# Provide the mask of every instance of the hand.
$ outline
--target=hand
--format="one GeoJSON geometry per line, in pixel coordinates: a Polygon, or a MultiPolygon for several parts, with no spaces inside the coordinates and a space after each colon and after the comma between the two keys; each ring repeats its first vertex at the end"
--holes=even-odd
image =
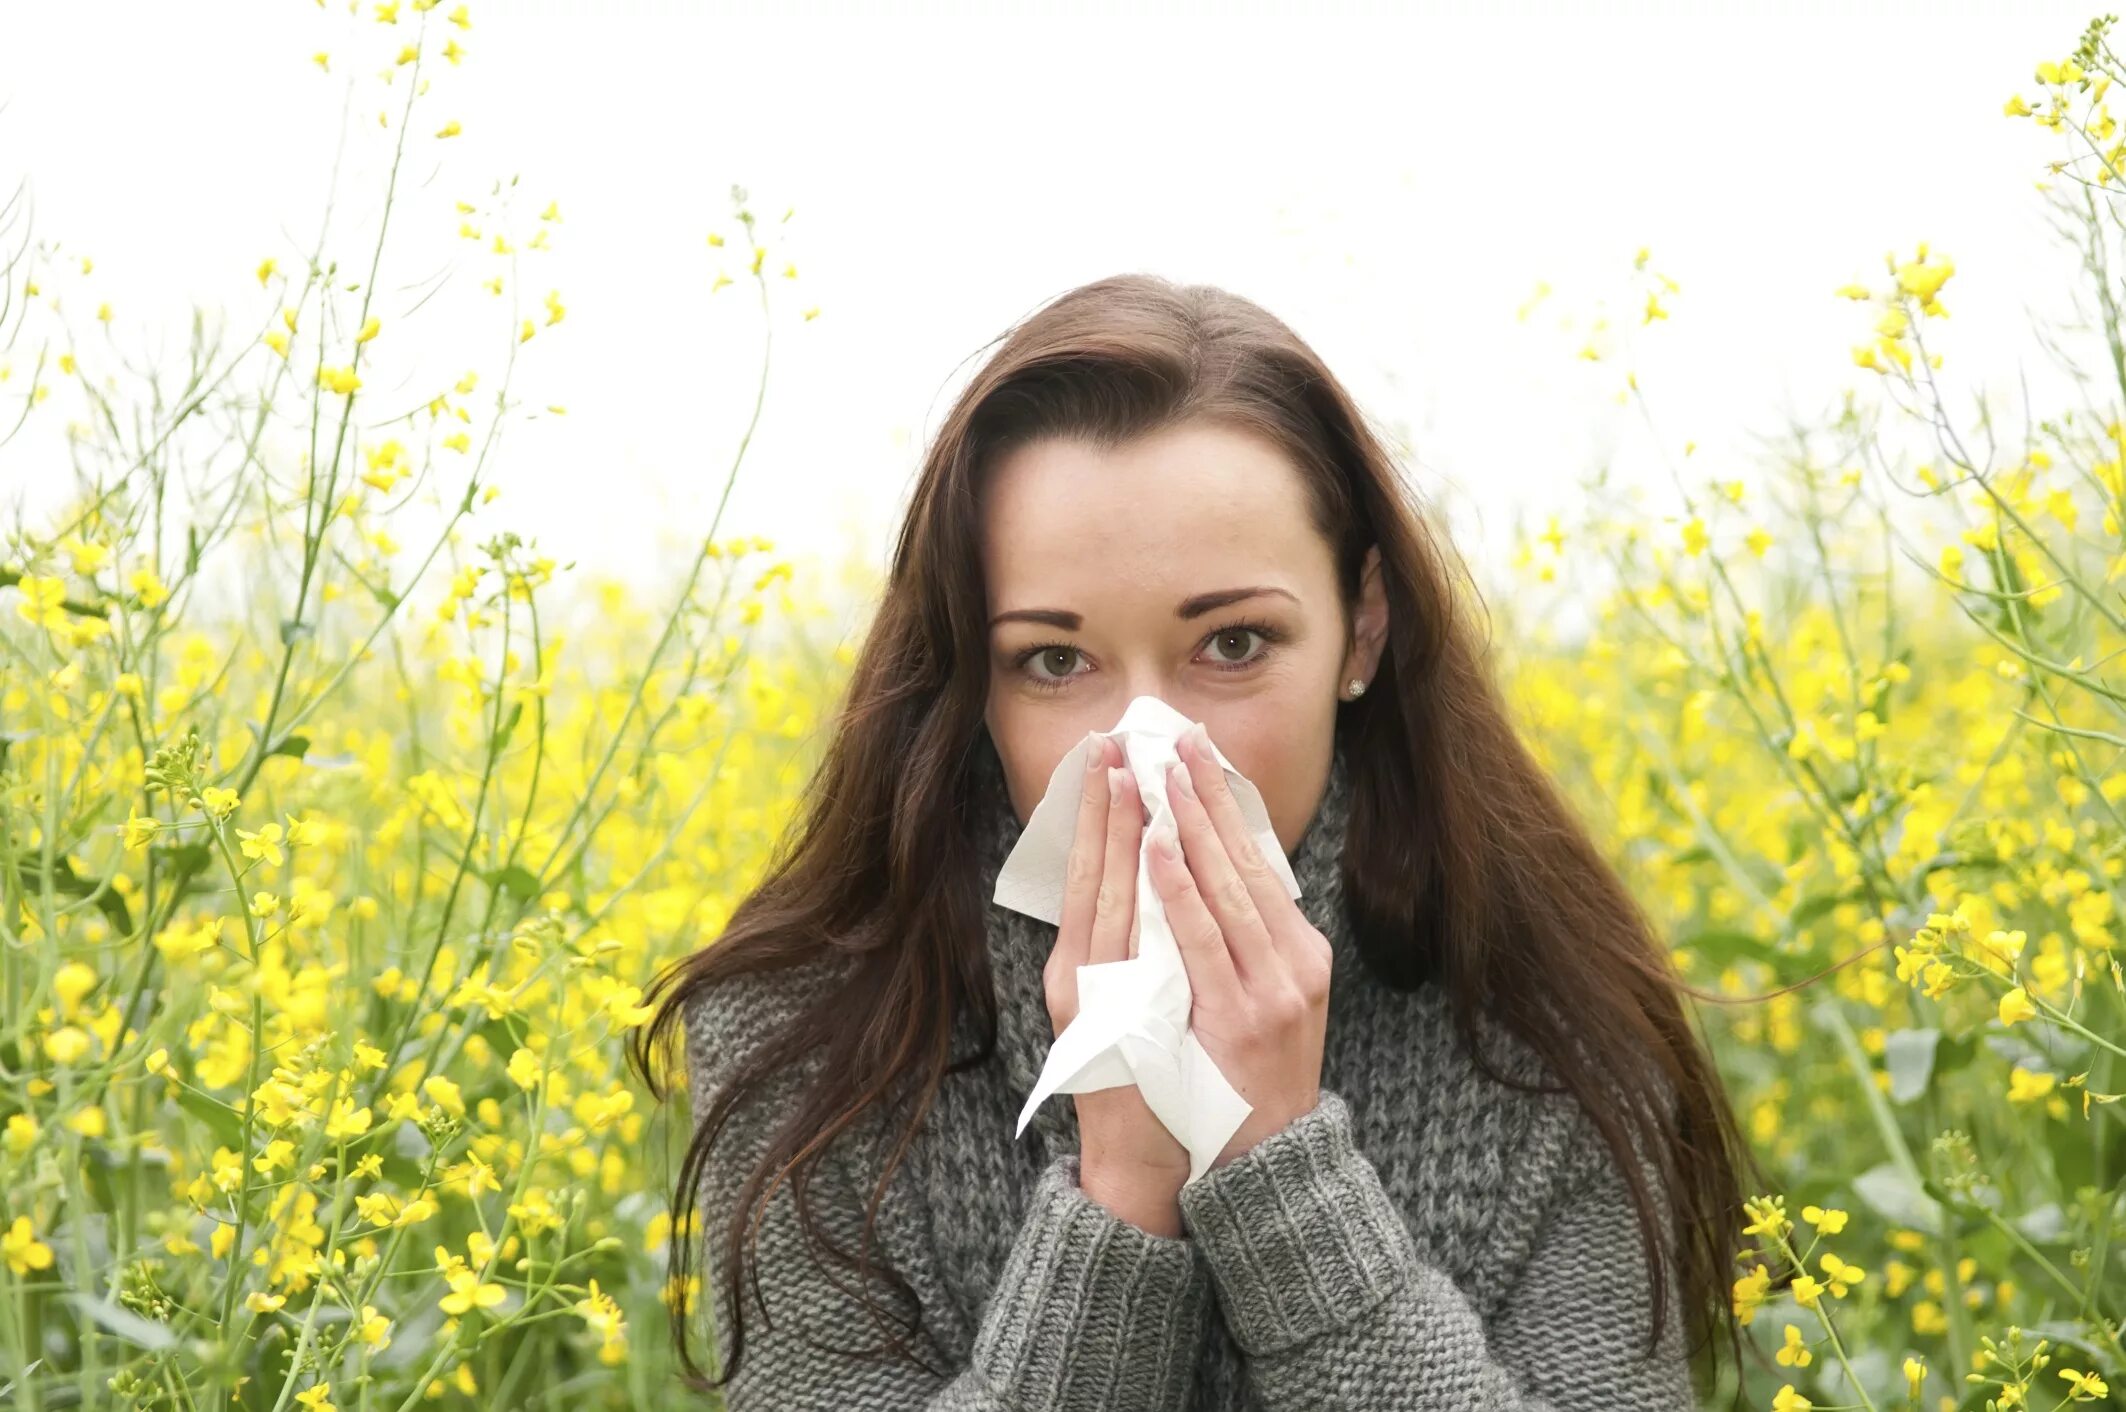
{"type": "Polygon", "coordinates": [[[1169,769],[1168,796],[1180,836],[1172,856],[1161,850],[1163,829],[1155,830],[1148,864],[1186,968],[1193,996],[1189,1022],[1205,1052],[1253,1109],[1211,1165],[1223,1165],[1317,1106],[1324,1049],[1333,948],[1326,938],[1305,919],[1247,830],[1237,801],[1199,723],[1177,741],[1180,762],[1169,769]]]}
{"type": "MultiPolygon", "coordinates": [[[[1067,874],[1057,940],[1044,967],[1044,988],[1054,1030],[1059,1036],[1078,1014],[1077,966],[1127,960],[1133,951],[1136,886],[1143,822],[1142,804],[1130,771],[1119,767],[1120,750],[1111,739],[1095,738],[1091,743],[1067,874]]],[[[1151,1111],[1134,1083],[1073,1095],[1080,1132],[1080,1184],[1088,1196],[1152,1234],[1180,1236],[1181,1226],[1177,1195],[1189,1172],[1188,1152],[1151,1111]]]]}

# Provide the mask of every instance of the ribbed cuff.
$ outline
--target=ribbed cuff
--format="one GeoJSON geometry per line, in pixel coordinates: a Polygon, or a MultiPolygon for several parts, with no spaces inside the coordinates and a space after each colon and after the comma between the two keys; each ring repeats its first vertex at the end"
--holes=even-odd
{"type": "Polygon", "coordinates": [[[1044,1170],[977,1334],[972,1359],[985,1381],[1013,1407],[1031,1412],[1128,1408],[1128,1412],[1184,1412],[1208,1326],[1210,1281],[1191,1241],[1153,1235],[1119,1217],[1082,1192],[1076,1154],[1061,1154],[1044,1170]]]}
{"type": "Polygon", "coordinates": [[[1222,1167],[1215,1167],[1179,1190],[1184,1226],[1209,1268],[1225,1321],[1240,1349],[1250,1357],[1271,1357],[1319,1334],[1352,1325],[1390,1295],[1409,1275],[1409,1234],[1370,1161],[1355,1147],[1348,1108],[1339,1094],[1324,1088],[1315,1108],[1222,1167]]]}

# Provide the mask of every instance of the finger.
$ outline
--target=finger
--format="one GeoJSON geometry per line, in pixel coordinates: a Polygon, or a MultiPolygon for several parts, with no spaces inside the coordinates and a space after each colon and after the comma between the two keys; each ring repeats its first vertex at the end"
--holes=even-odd
{"type": "Polygon", "coordinates": [[[1058,934],[1047,970],[1052,1005],[1059,997],[1064,1003],[1055,1007],[1062,1013],[1075,1013],[1076,967],[1086,959],[1098,887],[1104,867],[1109,800],[1103,738],[1089,737],[1079,808],[1067,864],[1058,934]]]}
{"type": "Polygon", "coordinates": [[[1274,948],[1289,961],[1293,954],[1285,950],[1288,943],[1296,946],[1310,927],[1251,831],[1222,766],[1207,746],[1207,737],[1200,722],[1179,738],[1175,747],[1201,807],[1224,846],[1224,854],[1246,890],[1254,910],[1274,948]]]}
{"type": "Polygon", "coordinates": [[[1129,959],[1133,928],[1137,866],[1141,843],[1142,813],[1134,779],[1126,767],[1107,768],[1109,803],[1103,872],[1096,894],[1095,918],[1089,944],[1089,963],[1097,964],[1129,959]]]}
{"type": "Polygon", "coordinates": [[[1227,945],[1191,874],[1177,835],[1169,835],[1164,823],[1146,839],[1147,861],[1154,885],[1185,966],[1192,991],[1198,994],[1232,995],[1238,993],[1238,977],[1227,945]],[[1169,856],[1161,847],[1162,840],[1170,841],[1172,852],[1169,856]]]}
{"type": "Polygon", "coordinates": [[[1230,953],[1242,985],[1252,987],[1275,973],[1279,960],[1276,946],[1253,899],[1250,887],[1239,871],[1202,801],[1194,795],[1193,777],[1185,761],[1176,761],[1168,767],[1168,797],[1181,842],[1183,859],[1230,953]]]}

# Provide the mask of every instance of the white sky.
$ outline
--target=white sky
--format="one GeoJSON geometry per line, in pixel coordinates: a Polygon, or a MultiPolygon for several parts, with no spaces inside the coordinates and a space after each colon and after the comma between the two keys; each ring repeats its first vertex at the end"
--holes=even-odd
{"type": "MultiPolygon", "coordinates": [[[[416,132],[458,117],[463,137],[418,141],[378,306],[386,321],[369,407],[399,411],[469,365],[499,369],[498,303],[476,289],[494,262],[455,234],[454,201],[521,172],[524,215],[560,200],[554,253],[525,256],[527,307],[558,287],[569,318],[523,349],[522,390],[570,411],[510,433],[497,518],[588,569],[638,577],[673,567],[699,541],[751,402],[760,328],[749,284],[709,296],[711,227],[738,237],[726,193],[739,183],[798,281],[777,281],[776,357],[765,415],[724,527],[833,556],[850,535],[881,565],[924,443],[988,341],[1070,285],[1129,268],[1224,285],[1267,305],[1312,342],[1376,417],[1408,438],[1418,483],[1451,505],[1454,537],[1473,558],[1572,498],[1574,481],[1613,458],[1627,477],[1666,477],[1612,394],[1632,367],[1654,400],[1667,453],[1695,438],[1697,474],[1760,480],[1757,443],[1875,383],[1849,360],[1870,315],[1831,290],[1885,279],[1883,254],[1926,240],[1957,262],[1937,337],[1955,398],[1982,376],[2018,434],[2025,377],[2043,412],[2059,410],[2058,376],[2034,345],[2032,314],[2062,314],[2071,263],[2049,236],[2036,182],[2059,140],[2000,111],[2011,91],[2035,100],[2034,63],[2070,52],[2089,5],[1544,7],[1156,6],[719,6],[475,2],[461,69],[433,62],[416,132]],[[1627,276],[1639,245],[1681,286],[1669,322],[1641,331],[1627,276]],[[1641,344],[1609,364],[1572,356],[1599,311],[1641,344]],[[428,276],[454,258],[460,269],[445,296],[410,314],[428,276]],[[1556,291],[1525,323],[1515,316],[1542,280],[1556,291]]],[[[93,277],[61,281],[79,323],[106,297],[129,344],[182,351],[191,303],[223,304],[247,327],[274,307],[250,274],[268,252],[290,267],[316,230],[346,83],[357,83],[346,213],[372,220],[386,134],[377,127],[384,32],[362,14],[360,63],[344,10],[282,0],[118,4],[6,5],[0,85],[0,192],[27,178],[39,236],[96,259],[93,277]]],[[[0,457],[0,494],[12,502],[58,465],[18,445],[0,457]]]]}

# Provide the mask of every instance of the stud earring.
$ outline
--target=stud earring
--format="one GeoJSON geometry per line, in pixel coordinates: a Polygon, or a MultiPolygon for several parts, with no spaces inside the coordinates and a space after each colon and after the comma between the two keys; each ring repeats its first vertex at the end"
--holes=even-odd
{"type": "Polygon", "coordinates": [[[1359,679],[1352,679],[1348,684],[1349,698],[1355,700],[1362,694],[1366,688],[1367,683],[1359,679]]]}

